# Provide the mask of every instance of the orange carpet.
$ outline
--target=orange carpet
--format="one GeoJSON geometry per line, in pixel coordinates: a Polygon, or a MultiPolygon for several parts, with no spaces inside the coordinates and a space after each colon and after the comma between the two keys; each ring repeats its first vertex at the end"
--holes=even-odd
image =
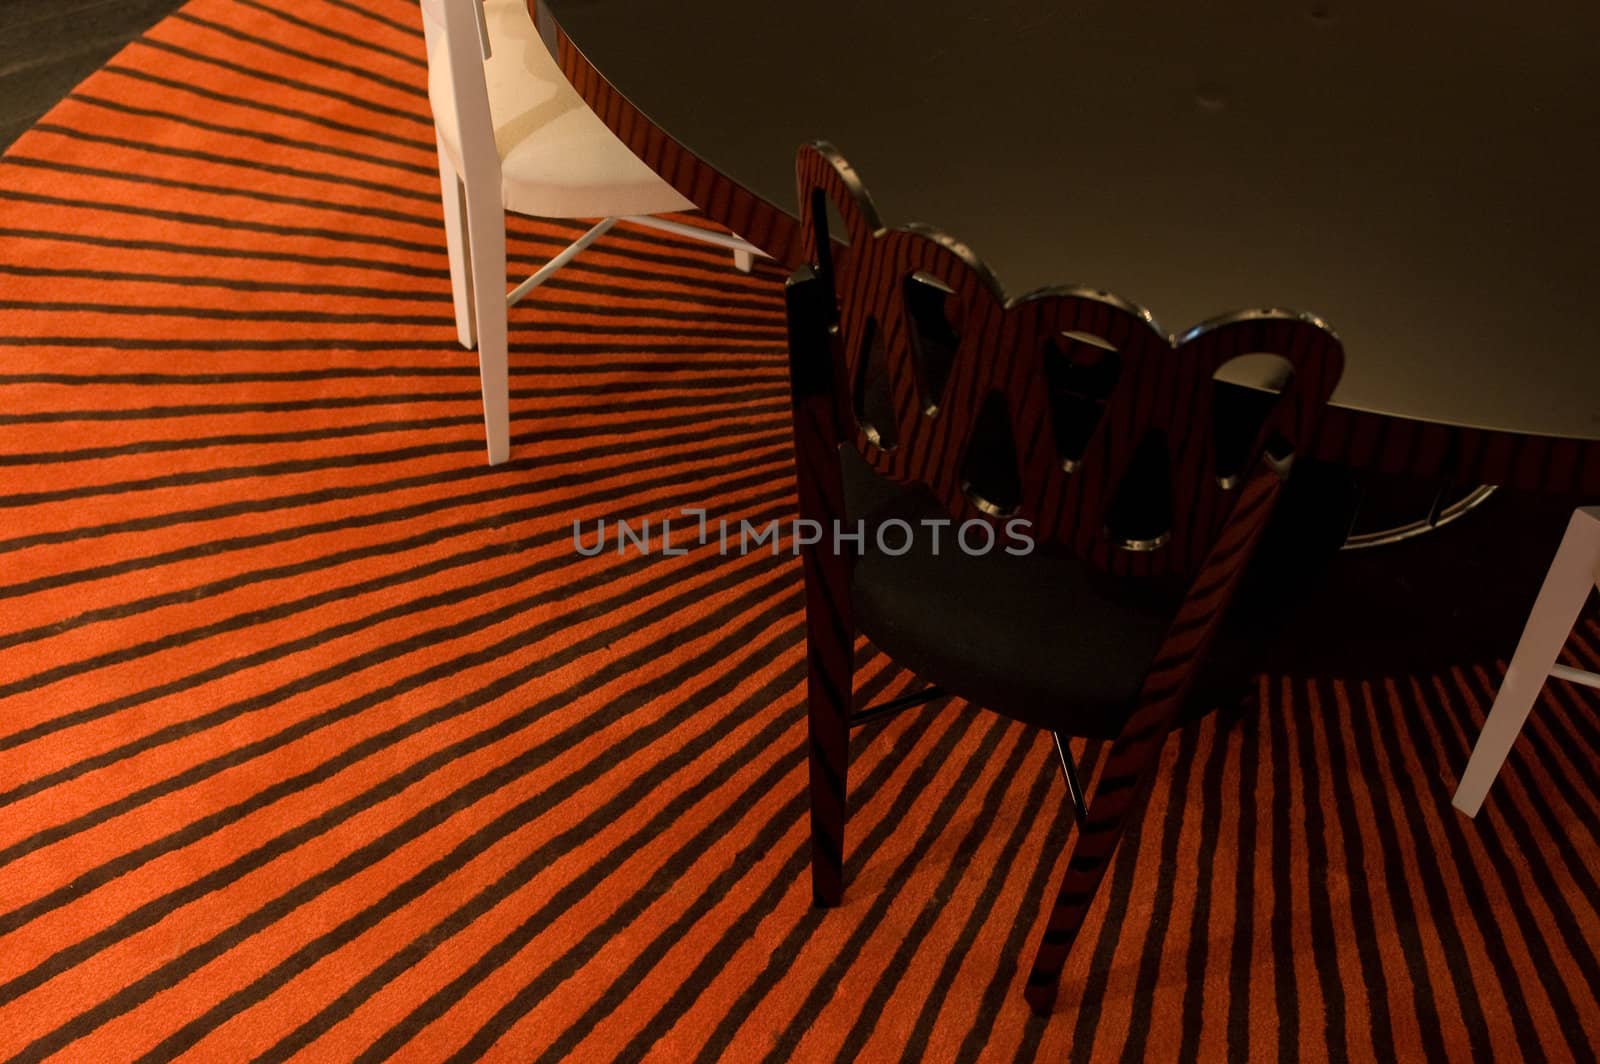
{"type": "MultiPolygon", "coordinates": [[[[1070,826],[1048,739],[960,704],[915,712],[855,741],[846,906],[811,910],[805,855],[800,570],[793,557],[576,555],[572,521],[669,516],[683,506],[763,522],[793,509],[778,274],[738,275],[720,252],[622,226],[512,313],[513,462],[485,467],[474,356],[455,345],[416,7],[400,0],[194,0],[84,84],[0,161],[0,1057],[18,1060],[811,1060],[1592,1059],[1600,1025],[1600,701],[1552,685],[1476,822],[1453,813],[1448,800],[1503,666],[1367,680],[1264,678],[1257,707],[1208,717],[1172,737],[1144,827],[1126,840],[1068,971],[1058,1016],[1032,1019],[1019,991],[1070,826]]],[[[583,227],[514,220],[511,271],[523,276],[583,227]]],[[[897,693],[916,682],[862,645],[865,694],[897,693]]],[[[1600,628],[1586,626],[1569,653],[1600,662],[1600,628]]]]}

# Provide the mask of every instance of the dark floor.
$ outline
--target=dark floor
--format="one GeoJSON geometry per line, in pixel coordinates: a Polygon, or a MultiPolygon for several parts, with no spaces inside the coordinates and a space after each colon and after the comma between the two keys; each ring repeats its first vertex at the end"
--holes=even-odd
{"type": "Polygon", "coordinates": [[[7,147],[59,100],[127,43],[181,4],[182,0],[0,0],[0,149],[7,147]]]}

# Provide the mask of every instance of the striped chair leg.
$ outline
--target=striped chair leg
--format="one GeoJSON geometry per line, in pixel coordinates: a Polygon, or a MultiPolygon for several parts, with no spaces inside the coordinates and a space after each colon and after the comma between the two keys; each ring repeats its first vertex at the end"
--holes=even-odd
{"type": "Polygon", "coordinates": [[[1115,740],[1080,831],[1024,992],[1035,1013],[1048,1016],[1057,997],[1061,972],[1126,826],[1142,811],[1163,743],[1188,691],[1193,674],[1264,529],[1289,468],[1291,459],[1264,454],[1262,464],[1246,481],[1218,539],[1212,545],[1145,678],[1136,708],[1115,740]]]}
{"type": "Polygon", "coordinates": [[[853,678],[853,650],[848,639],[841,640],[831,617],[814,626],[835,629],[825,634],[813,633],[809,639],[808,708],[808,741],[813,903],[819,907],[836,907],[842,902],[844,841],[847,794],[849,719],[853,678]]]}
{"type": "MultiPolygon", "coordinates": [[[[800,547],[805,579],[808,670],[808,740],[814,904],[824,907],[838,906],[842,899],[848,753],[854,658],[854,634],[849,563],[824,534],[823,541],[800,547]]],[[[798,502],[801,515],[827,530],[844,514],[843,488],[838,466],[830,329],[833,298],[823,281],[802,271],[790,279],[786,291],[798,502]]]]}
{"type": "Polygon", "coordinates": [[[1038,1016],[1049,1016],[1057,997],[1061,972],[1127,825],[1140,813],[1165,732],[1160,728],[1124,732],[1114,743],[1102,775],[1084,818],[1025,989],[1025,998],[1038,1016]]]}
{"type": "Polygon", "coordinates": [[[821,544],[802,548],[806,571],[808,745],[813,901],[817,907],[837,907],[842,901],[845,822],[847,818],[848,746],[853,699],[854,631],[848,572],[821,544]]]}

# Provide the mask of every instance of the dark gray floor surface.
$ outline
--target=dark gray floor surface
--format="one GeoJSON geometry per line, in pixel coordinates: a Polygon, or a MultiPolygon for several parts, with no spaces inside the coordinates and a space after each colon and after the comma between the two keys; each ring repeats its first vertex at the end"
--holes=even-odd
{"type": "Polygon", "coordinates": [[[0,150],[7,146],[72,89],[125,45],[180,5],[183,0],[0,0],[0,150]]]}

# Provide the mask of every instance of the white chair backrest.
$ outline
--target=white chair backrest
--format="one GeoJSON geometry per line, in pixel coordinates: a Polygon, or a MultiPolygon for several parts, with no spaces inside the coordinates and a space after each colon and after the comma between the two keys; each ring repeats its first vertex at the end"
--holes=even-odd
{"type": "Polygon", "coordinates": [[[483,64],[489,59],[491,46],[481,0],[421,0],[425,39],[430,64],[442,58],[448,65],[450,100],[429,99],[434,110],[447,106],[453,109],[454,128],[458,131],[461,176],[471,189],[480,179],[497,194],[500,184],[500,164],[483,64]]]}

